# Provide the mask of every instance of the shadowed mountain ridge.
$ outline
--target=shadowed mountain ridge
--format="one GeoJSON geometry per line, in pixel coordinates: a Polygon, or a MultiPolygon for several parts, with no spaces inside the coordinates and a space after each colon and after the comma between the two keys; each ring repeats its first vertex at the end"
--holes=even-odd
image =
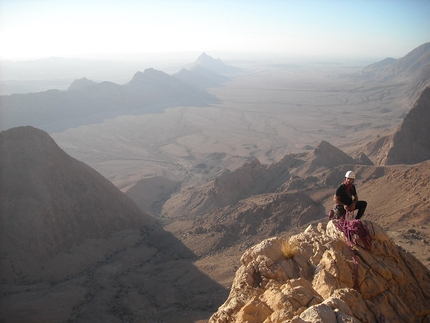
{"type": "Polygon", "coordinates": [[[83,163],[72,158],[59,148],[47,133],[31,127],[19,127],[0,133],[1,175],[1,213],[3,228],[1,248],[19,247],[33,256],[44,259],[66,250],[88,238],[100,238],[120,230],[135,228],[145,229],[153,227],[157,223],[154,219],[142,213],[132,201],[118,190],[112,183],[83,163]]]}
{"type": "Polygon", "coordinates": [[[67,155],[45,131],[28,126],[9,129],[0,133],[0,268],[1,272],[0,293],[0,321],[15,322],[105,322],[132,321],[171,322],[176,319],[179,312],[191,321],[207,317],[220,303],[225,294],[224,288],[200,272],[193,264],[196,256],[171,234],[163,230],[158,221],[139,210],[136,204],[104,177],[85,164],[67,155]]]}

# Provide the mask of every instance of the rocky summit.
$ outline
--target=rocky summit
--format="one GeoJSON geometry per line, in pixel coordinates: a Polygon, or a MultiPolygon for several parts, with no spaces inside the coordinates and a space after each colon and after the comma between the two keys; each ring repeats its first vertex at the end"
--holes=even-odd
{"type": "Polygon", "coordinates": [[[241,258],[241,265],[236,274],[229,296],[225,302],[210,319],[210,323],[243,322],[253,323],[304,322],[373,322],[430,322],[430,272],[413,256],[397,246],[381,227],[369,221],[361,221],[367,227],[371,241],[370,247],[356,236],[355,243],[348,241],[333,220],[328,222],[311,225],[302,233],[287,237],[275,237],[267,239],[247,250],[241,258]]]}

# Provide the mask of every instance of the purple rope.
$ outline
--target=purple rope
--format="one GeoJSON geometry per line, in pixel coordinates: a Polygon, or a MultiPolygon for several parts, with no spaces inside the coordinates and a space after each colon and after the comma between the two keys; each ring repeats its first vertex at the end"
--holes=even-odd
{"type": "Polygon", "coordinates": [[[352,258],[354,265],[354,288],[358,290],[358,263],[353,252],[353,247],[357,245],[357,235],[363,243],[363,248],[366,250],[370,250],[372,239],[370,232],[367,226],[358,219],[350,220],[344,220],[349,218],[349,214],[348,210],[345,217],[340,218],[339,221],[335,222],[334,223],[337,229],[344,233],[347,243],[350,248],[352,252],[352,258]]]}

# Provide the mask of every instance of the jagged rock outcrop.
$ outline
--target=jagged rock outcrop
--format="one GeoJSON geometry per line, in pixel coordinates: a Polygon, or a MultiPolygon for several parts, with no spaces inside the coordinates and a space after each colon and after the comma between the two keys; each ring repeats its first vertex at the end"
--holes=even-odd
{"type": "Polygon", "coordinates": [[[382,137],[368,145],[367,149],[370,155],[376,160],[378,164],[384,165],[405,164],[415,164],[430,159],[430,128],[428,125],[430,121],[430,87],[427,87],[416,102],[404,119],[402,123],[395,132],[390,135],[382,137]]]}
{"type": "Polygon", "coordinates": [[[233,172],[224,174],[216,178],[213,183],[213,188],[212,193],[216,196],[216,200],[223,206],[233,203],[244,197],[251,195],[257,185],[255,185],[264,175],[266,168],[256,159],[255,159],[249,163],[246,163],[242,166],[233,172]]]}
{"type": "MultiPolygon", "coordinates": [[[[170,217],[177,217],[185,215],[191,217],[205,214],[214,208],[227,206],[254,195],[278,191],[299,191],[318,184],[319,179],[311,175],[319,171],[323,171],[342,165],[349,165],[361,163],[326,141],[322,141],[312,152],[285,155],[279,162],[268,165],[261,164],[256,158],[233,171],[224,173],[210,182],[197,186],[185,188],[173,196],[164,204],[162,213],[170,217]]],[[[364,161],[366,157],[361,156],[364,161]]]]}
{"type": "MultiPolygon", "coordinates": [[[[191,250],[199,256],[204,256],[212,252],[216,252],[237,245],[249,247],[267,237],[291,230],[307,224],[324,216],[325,211],[322,205],[303,193],[287,193],[281,192],[256,195],[222,208],[217,208],[206,214],[198,217],[192,221],[185,221],[181,227],[182,232],[188,232],[182,239],[191,250]]],[[[177,230],[174,235],[182,236],[177,230]]]]}
{"type": "Polygon", "coordinates": [[[292,155],[287,155],[279,162],[268,166],[262,164],[256,159],[244,164],[237,169],[231,172],[226,172],[209,182],[198,186],[189,187],[174,195],[166,202],[163,208],[163,213],[171,217],[177,217],[185,214],[194,216],[206,213],[216,207],[223,207],[229,205],[253,195],[269,192],[273,192],[284,182],[291,177],[288,169],[302,163],[292,155]]]}
{"type": "Polygon", "coordinates": [[[319,145],[316,147],[312,153],[311,162],[310,160],[308,168],[308,172],[312,172],[321,167],[335,167],[344,164],[354,164],[356,163],[353,158],[348,155],[338,148],[325,141],[321,141],[319,145]]]}
{"type": "Polygon", "coordinates": [[[331,221],[327,224],[310,225],[303,233],[286,238],[275,237],[266,240],[246,251],[241,258],[242,265],[238,270],[227,300],[210,319],[209,323],[244,322],[250,323],[311,322],[373,322],[430,322],[430,273],[418,260],[395,245],[381,227],[368,221],[363,222],[369,227],[372,237],[372,244],[368,251],[364,249],[360,240],[352,250],[347,244],[343,235],[331,221]],[[355,272],[358,284],[355,289],[355,272]],[[358,262],[355,266],[353,259],[358,262]]]}

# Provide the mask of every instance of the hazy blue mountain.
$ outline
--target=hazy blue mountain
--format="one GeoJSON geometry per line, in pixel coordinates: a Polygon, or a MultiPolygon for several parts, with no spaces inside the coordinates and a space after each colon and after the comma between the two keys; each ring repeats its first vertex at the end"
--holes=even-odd
{"type": "Polygon", "coordinates": [[[68,87],[68,91],[81,90],[81,89],[97,85],[97,83],[84,77],[84,78],[78,80],[74,80],[70,86],[68,87]]]}
{"type": "Polygon", "coordinates": [[[221,59],[215,59],[205,53],[202,53],[195,62],[191,65],[189,69],[191,70],[198,66],[201,66],[214,73],[222,75],[234,74],[240,72],[241,70],[242,69],[236,67],[225,64],[221,59]]]}
{"type": "Polygon", "coordinates": [[[190,70],[184,68],[173,76],[181,80],[190,85],[201,88],[206,88],[218,86],[222,83],[227,81],[230,79],[226,76],[220,75],[213,72],[209,70],[201,65],[197,65],[190,70]]]}
{"type": "Polygon", "coordinates": [[[398,60],[390,57],[383,59],[383,60],[369,65],[364,68],[361,73],[364,75],[368,75],[377,73],[379,70],[388,66],[395,64],[397,61],[398,60]]]}
{"type": "Polygon", "coordinates": [[[84,79],[73,82],[68,91],[50,90],[42,92],[25,94],[14,94],[0,97],[0,110],[1,116],[0,131],[18,126],[29,125],[37,127],[49,132],[56,132],[63,131],[70,127],[86,124],[99,123],[106,119],[126,114],[133,115],[162,112],[165,108],[184,105],[189,106],[205,106],[209,103],[219,102],[214,96],[163,72],[152,69],[148,69],[143,72],[137,72],[131,81],[124,85],[108,82],[97,83],[84,79]]]}

